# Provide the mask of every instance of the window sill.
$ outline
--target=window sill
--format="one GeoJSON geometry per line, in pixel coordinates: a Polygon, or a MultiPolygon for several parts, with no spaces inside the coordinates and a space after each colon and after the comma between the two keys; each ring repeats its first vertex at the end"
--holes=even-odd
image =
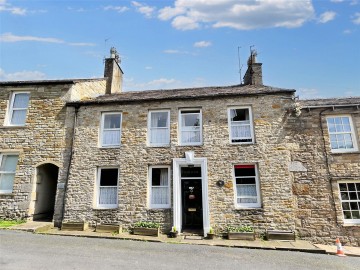
{"type": "Polygon", "coordinates": [[[344,227],[360,227],[360,223],[345,223],[341,225],[344,227]]]}
{"type": "Polygon", "coordinates": [[[180,144],[177,146],[181,147],[196,146],[200,146],[200,147],[204,145],[203,143],[198,143],[200,144],[180,144]]]}
{"type": "Polygon", "coordinates": [[[153,148],[166,148],[170,147],[170,144],[166,144],[168,145],[149,145],[146,147],[153,148]]]}
{"type": "Polygon", "coordinates": [[[262,210],[264,209],[260,206],[258,207],[241,207],[237,206],[236,205],[235,210],[262,210]]]}
{"type": "Polygon", "coordinates": [[[151,207],[147,209],[151,211],[155,211],[168,210],[172,208],[170,207],[157,207],[159,208],[155,207],[151,207]]]}
{"type": "Polygon", "coordinates": [[[118,149],[122,146],[119,145],[117,146],[100,146],[99,149],[118,149]]]}
{"type": "Polygon", "coordinates": [[[233,145],[254,145],[257,143],[253,142],[250,142],[236,143],[231,142],[228,144],[233,145]]]}
{"type": "Polygon", "coordinates": [[[24,125],[21,126],[0,126],[0,129],[25,129],[28,127],[24,125]]]}
{"type": "Polygon", "coordinates": [[[120,208],[117,206],[115,207],[94,207],[93,210],[116,210],[120,208]]]}
{"type": "Polygon", "coordinates": [[[331,155],[336,155],[351,154],[360,154],[360,151],[356,150],[352,151],[348,151],[340,152],[330,152],[331,155]]]}

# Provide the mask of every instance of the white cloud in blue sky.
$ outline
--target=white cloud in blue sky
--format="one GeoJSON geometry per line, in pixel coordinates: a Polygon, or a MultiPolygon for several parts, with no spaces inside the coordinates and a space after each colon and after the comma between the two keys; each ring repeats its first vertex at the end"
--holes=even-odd
{"type": "Polygon", "coordinates": [[[337,15],[336,12],[331,11],[327,11],[323,13],[319,16],[318,21],[320,23],[326,23],[335,19],[336,15],[337,15]]]}
{"type": "Polygon", "coordinates": [[[12,4],[7,3],[7,1],[5,0],[0,0],[0,12],[8,12],[15,15],[25,15],[27,12],[28,11],[24,8],[19,7],[11,5],[12,4]]]}

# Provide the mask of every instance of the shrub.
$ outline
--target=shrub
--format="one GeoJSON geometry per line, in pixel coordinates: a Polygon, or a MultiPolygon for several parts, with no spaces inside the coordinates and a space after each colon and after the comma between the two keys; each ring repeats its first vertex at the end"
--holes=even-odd
{"type": "Polygon", "coordinates": [[[140,222],[136,222],[134,225],[134,227],[149,228],[158,228],[161,226],[157,223],[153,222],[142,221],[138,221],[140,222]]]}
{"type": "Polygon", "coordinates": [[[254,230],[252,226],[246,225],[243,225],[235,227],[233,226],[228,226],[227,228],[227,232],[253,232],[254,230]]]}

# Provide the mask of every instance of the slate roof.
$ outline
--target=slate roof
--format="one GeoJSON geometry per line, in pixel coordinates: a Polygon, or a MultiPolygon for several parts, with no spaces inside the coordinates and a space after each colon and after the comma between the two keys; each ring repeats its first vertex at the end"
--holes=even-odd
{"type": "Polygon", "coordinates": [[[299,100],[299,102],[303,108],[319,107],[323,107],[342,106],[340,107],[349,106],[356,106],[360,107],[360,97],[350,97],[348,98],[337,98],[319,99],[315,99],[299,100]]]}
{"type": "Polygon", "coordinates": [[[133,91],[118,93],[119,94],[104,95],[88,100],[67,103],[69,106],[76,105],[98,104],[109,103],[125,103],[134,102],[151,101],[162,100],[197,99],[219,97],[236,96],[240,96],[263,95],[284,93],[285,94],[291,94],[296,91],[293,89],[286,89],[267,86],[251,85],[232,85],[234,86],[211,87],[193,88],[183,89],[161,90],[133,91]]]}

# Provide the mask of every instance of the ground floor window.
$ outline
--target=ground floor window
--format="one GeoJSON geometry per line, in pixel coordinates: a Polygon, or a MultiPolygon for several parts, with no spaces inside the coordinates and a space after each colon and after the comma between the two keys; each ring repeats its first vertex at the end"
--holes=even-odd
{"type": "Polygon", "coordinates": [[[341,198],[342,209],[345,223],[360,223],[360,180],[356,180],[358,181],[353,181],[339,182],[340,200],[341,198]]]}
{"type": "Polygon", "coordinates": [[[240,208],[244,208],[261,207],[259,182],[257,174],[256,165],[234,165],[235,184],[236,202],[236,206],[240,208]]]}
{"type": "Polygon", "coordinates": [[[13,189],[14,180],[15,176],[15,172],[18,160],[18,155],[16,154],[1,154],[0,152],[0,194],[12,193],[13,189]]]}
{"type": "Polygon", "coordinates": [[[150,182],[150,208],[170,208],[170,198],[169,171],[169,167],[165,166],[153,166],[149,168],[150,182]]]}
{"type": "Polygon", "coordinates": [[[118,205],[118,168],[98,168],[98,177],[97,182],[98,186],[96,207],[101,208],[116,208],[118,205]]]}

